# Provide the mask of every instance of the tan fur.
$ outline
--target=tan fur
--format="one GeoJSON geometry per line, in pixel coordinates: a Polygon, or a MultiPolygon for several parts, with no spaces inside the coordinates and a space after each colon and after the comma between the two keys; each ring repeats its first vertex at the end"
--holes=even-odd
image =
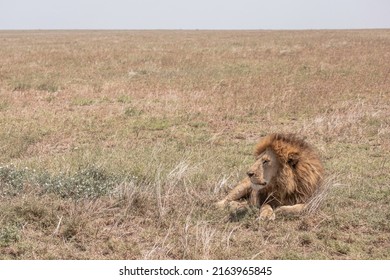
{"type": "Polygon", "coordinates": [[[246,199],[249,204],[260,208],[260,219],[275,219],[275,209],[277,213],[291,213],[295,214],[303,211],[306,203],[320,185],[323,177],[323,169],[322,164],[318,156],[312,147],[304,141],[294,135],[288,134],[270,134],[262,139],[256,146],[255,153],[257,160],[248,173],[251,178],[247,177],[231,190],[225,198],[217,203],[217,206],[222,207],[229,206],[233,209],[239,200],[246,199]],[[277,171],[272,171],[272,178],[266,178],[267,172],[266,166],[268,163],[269,154],[279,162],[273,163],[277,167],[277,171]]]}

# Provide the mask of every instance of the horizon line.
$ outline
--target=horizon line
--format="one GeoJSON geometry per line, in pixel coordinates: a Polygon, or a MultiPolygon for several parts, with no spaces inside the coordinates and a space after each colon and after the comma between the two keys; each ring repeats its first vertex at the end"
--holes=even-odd
{"type": "Polygon", "coordinates": [[[230,28],[68,28],[25,28],[11,28],[7,29],[0,28],[0,32],[3,31],[347,31],[370,30],[390,30],[390,27],[370,27],[362,28],[357,28],[295,28],[287,29],[279,28],[234,28],[228,29],[230,28]]]}

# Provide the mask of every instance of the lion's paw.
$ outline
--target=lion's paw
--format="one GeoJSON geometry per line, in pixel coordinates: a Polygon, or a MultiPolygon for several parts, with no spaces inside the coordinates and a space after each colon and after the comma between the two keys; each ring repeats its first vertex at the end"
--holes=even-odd
{"type": "Polygon", "coordinates": [[[246,205],[248,204],[236,201],[230,201],[228,205],[229,206],[229,210],[233,211],[242,209],[246,208],[246,205]]]}
{"type": "Polygon", "coordinates": [[[215,203],[214,206],[219,209],[225,209],[229,204],[229,202],[225,199],[224,199],[220,201],[215,203]]]}
{"type": "Polygon", "coordinates": [[[262,220],[275,220],[275,213],[271,207],[272,206],[266,205],[260,208],[260,214],[259,219],[262,220]]]}

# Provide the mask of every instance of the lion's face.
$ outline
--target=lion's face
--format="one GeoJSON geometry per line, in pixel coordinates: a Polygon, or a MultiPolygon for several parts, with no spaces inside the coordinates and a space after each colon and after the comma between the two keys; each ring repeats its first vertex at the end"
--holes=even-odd
{"type": "Polygon", "coordinates": [[[260,190],[268,186],[270,182],[275,176],[281,165],[275,154],[271,149],[267,149],[266,151],[259,155],[256,159],[256,161],[251,167],[247,173],[250,179],[252,184],[252,188],[256,190],[260,190]]]}

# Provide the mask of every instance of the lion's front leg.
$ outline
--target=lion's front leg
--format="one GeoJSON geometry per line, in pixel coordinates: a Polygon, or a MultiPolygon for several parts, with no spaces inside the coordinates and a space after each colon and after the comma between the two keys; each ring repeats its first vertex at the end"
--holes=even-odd
{"type": "Polygon", "coordinates": [[[260,220],[274,220],[275,218],[275,213],[271,206],[269,204],[265,204],[260,207],[260,217],[259,215],[260,220]]]}
{"type": "Polygon", "coordinates": [[[251,182],[249,178],[246,178],[243,180],[229,192],[227,196],[223,199],[215,204],[218,208],[224,208],[228,206],[231,208],[235,208],[235,205],[237,208],[237,206],[242,203],[236,201],[242,198],[246,197],[250,194],[251,190],[251,182]]]}
{"type": "Polygon", "coordinates": [[[282,206],[280,207],[275,210],[276,213],[295,215],[302,213],[305,208],[306,205],[304,204],[294,204],[296,205],[282,206]]]}

